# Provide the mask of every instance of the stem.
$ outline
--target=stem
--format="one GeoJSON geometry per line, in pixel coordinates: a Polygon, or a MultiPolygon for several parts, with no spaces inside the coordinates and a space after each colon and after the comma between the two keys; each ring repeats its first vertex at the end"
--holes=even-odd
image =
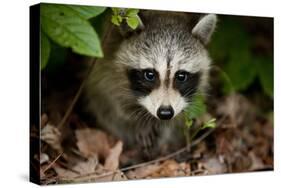
{"type": "MultiPolygon", "coordinates": [[[[85,77],[80,86],[71,103],[64,115],[62,119],[58,125],[59,130],[61,128],[62,128],[68,119],[71,113],[81,94],[89,76],[93,69],[96,62],[97,58],[94,58],[91,62],[91,64],[85,77]]],[[[109,32],[111,29],[111,25],[109,21],[106,27],[105,28],[106,32],[103,36],[102,40],[102,49],[104,49],[104,47],[103,45],[106,44],[106,41],[110,32],[109,32]]]]}
{"type": "Polygon", "coordinates": [[[231,94],[232,93],[236,90],[235,89],[233,85],[231,80],[225,71],[220,68],[220,67],[215,65],[214,68],[218,70],[225,79],[230,87],[231,94]]]}

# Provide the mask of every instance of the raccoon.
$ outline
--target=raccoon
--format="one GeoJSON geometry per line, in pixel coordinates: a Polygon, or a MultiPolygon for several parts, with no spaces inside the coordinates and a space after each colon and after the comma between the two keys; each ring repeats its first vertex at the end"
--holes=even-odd
{"type": "MultiPolygon", "coordinates": [[[[152,151],[156,153],[168,145],[175,145],[175,140],[179,141],[184,138],[180,130],[176,127],[184,124],[183,112],[191,103],[194,95],[198,92],[203,92],[208,84],[208,75],[211,61],[205,46],[209,43],[211,36],[215,29],[217,18],[215,14],[203,15],[192,28],[190,25],[190,16],[183,13],[178,13],[174,14],[167,12],[142,12],[141,19],[143,23],[137,31],[132,32],[120,41],[107,44],[107,46],[114,46],[116,47],[105,50],[105,57],[101,61],[96,63],[95,67],[91,74],[83,92],[83,107],[85,113],[96,118],[97,123],[100,127],[116,137],[122,140],[127,147],[134,147],[142,150],[140,151],[152,151]]],[[[110,38],[116,38],[114,35],[110,38]]]]}

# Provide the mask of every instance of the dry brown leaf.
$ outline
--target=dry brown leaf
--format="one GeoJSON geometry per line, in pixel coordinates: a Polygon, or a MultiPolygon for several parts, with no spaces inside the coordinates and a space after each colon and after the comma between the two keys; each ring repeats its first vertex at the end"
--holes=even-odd
{"type": "Polygon", "coordinates": [[[107,135],[102,131],[95,129],[87,128],[83,128],[85,129],[79,129],[75,131],[76,136],[77,140],[77,145],[79,150],[84,157],[88,158],[93,156],[97,154],[100,157],[104,159],[107,157],[110,151],[110,147],[107,135]]]}
{"type": "Polygon", "coordinates": [[[40,138],[45,142],[51,146],[52,148],[60,153],[64,150],[62,150],[61,141],[61,133],[58,128],[53,125],[49,124],[48,124],[42,129],[40,138]]]}
{"type": "Polygon", "coordinates": [[[40,156],[40,165],[41,165],[49,161],[50,159],[48,155],[49,154],[43,153],[41,153],[40,156]]]}
{"type": "Polygon", "coordinates": [[[262,160],[252,151],[250,151],[249,154],[250,157],[252,162],[250,169],[250,170],[254,170],[263,169],[265,166],[262,160]]]}
{"type": "Polygon", "coordinates": [[[221,162],[217,157],[213,157],[209,158],[202,162],[202,166],[208,171],[208,174],[221,174],[227,172],[227,168],[225,163],[221,162]]]}
{"type": "Polygon", "coordinates": [[[171,177],[186,176],[190,175],[190,165],[187,163],[178,163],[174,160],[166,160],[165,162],[161,164],[161,168],[150,176],[155,177],[171,177]]]}
{"type": "Polygon", "coordinates": [[[158,164],[153,164],[145,166],[135,169],[136,170],[131,170],[126,173],[126,176],[130,179],[140,179],[145,178],[149,176],[159,170],[162,167],[158,164]]]}
{"type": "Polygon", "coordinates": [[[118,169],[119,163],[119,158],[122,152],[123,147],[123,143],[120,141],[118,141],[114,147],[110,149],[109,154],[106,159],[105,162],[104,168],[108,170],[114,171],[114,170],[118,169]]]}
{"type": "Polygon", "coordinates": [[[134,170],[132,170],[126,173],[127,177],[130,179],[135,179],[150,178],[169,177],[188,176],[190,176],[191,172],[191,168],[189,163],[178,163],[174,160],[167,160],[160,164],[153,164],[141,167],[134,170]]]}
{"type": "MultiPolygon", "coordinates": [[[[58,166],[55,166],[54,168],[58,175],[59,179],[63,181],[82,182],[95,182],[114,181],[118,181],[127,180],[127,178],[124,173],[119,170],[114,171],[106,169],[103,165],[99,164],[97,158],[92,157],[86,162],[81,162],[79,163],[70,170],[71,169],[65,169],[58,166]]],[[[122,142],[118,142],[118,143],[114,149],[119,148],[120,148],[122,142]]],[[[119,159],[118,157],[117,160],[119,159]]]]}
{"type": "Polygon", "coordinates": [[[85,162],[80,162],[75,165],[71,170],[69,169],[61,168],[60,166],[56,165],[55,164],[54,169],[60,178],[67,179],[72,180],[70,179],[76,180],[72,178],[74,178],[78,176],[87,174],[94,173],[96,172],[96,168],[98,164],[98,162],[97,157],[92,157],[85,162]]]}

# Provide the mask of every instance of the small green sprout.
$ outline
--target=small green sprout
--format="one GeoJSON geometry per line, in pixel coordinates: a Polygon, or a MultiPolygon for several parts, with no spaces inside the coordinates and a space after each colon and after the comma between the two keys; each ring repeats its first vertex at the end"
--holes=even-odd
{"type": "Polygon", "coordinates": [[[112,8],[113,14],[111,18],[111,22],[119,27],[123,20],[126,20],[126,22],[131,29],[136,29],[141,22],[141,21],[138,15],[139,10],[137,9],[128,9],[116,8],[112,8]]]}
{"type": "Polygon", "coordinates": [[[198,128],[192,133],[190,132],[194,122],[194,118],[195,119],[200,117],[207,112],[207,108],[205,103],[204,100],[204,96],[201,94],[199,93],[195,95],[192,102],[189,107],[185,110],[184,115],[185,120],[185,124],[183,128],[184,130],[184,134],[188,143],[190,144],[191,142],[196,136],[200,131],[209,128],[215,128],[216,126],[216,120],[217,119],[213,118],[208,121],[203,123],[203,125],[198,128]]]}

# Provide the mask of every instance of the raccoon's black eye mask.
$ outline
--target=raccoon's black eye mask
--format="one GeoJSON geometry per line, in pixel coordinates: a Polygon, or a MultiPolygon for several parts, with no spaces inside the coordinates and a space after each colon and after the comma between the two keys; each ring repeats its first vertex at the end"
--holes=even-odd
{"type": "MultiPolygon", "coordinates": [[[[157,71],[154,69],[130,69],[127,73],[130,84],[130,87],[134,94],[139,97],[148,95],[153,89],[157,89],[160,85],[159,75],[157,71]]],[[[180,70],[175,73],[173,83],[173,87],[174,89],[179,91],[180,94],[184,97],[188,98],[192,96],[197,90],[198,87],[201,74],[200,72],[195,73],[191,73],[183,70],[180,70]]]]}
{"type": "Polygon", "coordinates": [[[152,90],[158,88],[160,85],[159,75],[157,71],[154,69],[129,69],[127,73],[129,81],[130,81],[130,87],[135,95],[138,96],[145,96],[149,94],[152,90]]]}
{"type": "Polygon", "coordinates": [[[201,74],[200,72],[194,73],[187,72],[182,70],[180,70],[175,73],[175,78],[173,82],[173,88],[179,91],[182,96],[185,97],[190,97],[196,92],[198,87],[201,74]]]}

